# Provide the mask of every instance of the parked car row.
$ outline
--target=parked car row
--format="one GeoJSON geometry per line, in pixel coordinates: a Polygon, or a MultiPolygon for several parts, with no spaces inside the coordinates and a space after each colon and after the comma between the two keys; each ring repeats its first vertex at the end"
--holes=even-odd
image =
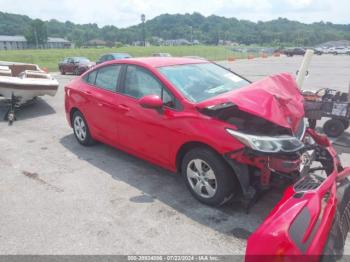
{"type": "Polygon", "coordinates": [[[305,54],[306,50],[303,48],[290,48],[282,50],[282,53],[289,57],[291,57],[295,55],[299,55],[303,56],[305,54]]]}
{"type": "Polygon", "coordinates": [[[338,46],[340,47],[332,47],[328,48],[322,47],[316,49],[319,50],[319,51],[325,54],[330,54],[339,55],[343,54],[350,55],[350,47],[338,46]]]}
{"type": "Polygon", "coordinates": [[[76,75],[80,75],[82,74],[97,64],[113,60],[129,58],[133,57],[132,56],[126,53],[109,53],[103,55],[98,59],[96,63],[89,60],[88,58],[84,57],[66,57],[63,61],[59,62],[58,67],[62,75],[68,73],[76,75]]]}
{"type": "MultiPolygon", "coordinates": [[[[125,53],[109,53],[102,55],[96,62],[96,63],[89,60],[88,58],[84,57],[66,57],[63,61],[59,62],[58,67],[62,75],[64,75],[68,73],[76,75],[80,75],[82,74],[89,69],[98,64],[100,64],[109,61],[123,59],[132,58],[131,54],[125,53]]],[[[171,57],[171,54],[167,53],[153,53],[152,56],[155,57],[171,57]]]]}
{"type": "MultiPolygon", "coordinates": [[[[350,55],[350,47],[343,47],[339,46],[341,47],[323,47],[311,48],[313,49],[315,54],[318,55],[326,54],[341,55],[350,55]]],[[[295,55],[299,55],[303,56],[305,54],[306,50],[306,48],[297,47],[295,48],[290,48],[284,49],[280,51],[281,53],[287,55],[285,56],[291,57],[295,55]]]]}

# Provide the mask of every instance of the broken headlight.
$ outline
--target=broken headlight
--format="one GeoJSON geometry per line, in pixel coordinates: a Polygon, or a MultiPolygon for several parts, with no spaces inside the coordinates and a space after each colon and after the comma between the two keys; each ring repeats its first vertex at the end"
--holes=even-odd
{"type": "Polygon", "coordinates": [[[257,151],[268,153],[277,153],[281,151],[287,153],[291,152],[295,152],[299,150],[304,147],[304,144],[298,139],[294,137],[285,135],[281,136],[259,136],[246,134],[236,131],[227,128],[226,131],[231,135],[247,146],[257,151]]]}

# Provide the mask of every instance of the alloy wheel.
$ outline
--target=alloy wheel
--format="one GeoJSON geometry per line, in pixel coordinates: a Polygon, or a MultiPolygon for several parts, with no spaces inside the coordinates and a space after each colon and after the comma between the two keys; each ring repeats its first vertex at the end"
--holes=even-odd
{"type": "Polygon", "coordinates": [[[204,198],[211,198],[215,195],[217,188],[217,183],[215,174],[213,170],[208,163],[200,159],[193,159],[188,163],[187,168],[187,178],[191,187],[196,194],[204,198]]]}
{"type": "Polygon", "coordinates": [[[84,121],[80,116],[76,116],[74,120],[74,130],[76,134],[76,135],[80,141],[84,141],[86,137],[87,133],[87,131],[86,126],[84,121]]]}

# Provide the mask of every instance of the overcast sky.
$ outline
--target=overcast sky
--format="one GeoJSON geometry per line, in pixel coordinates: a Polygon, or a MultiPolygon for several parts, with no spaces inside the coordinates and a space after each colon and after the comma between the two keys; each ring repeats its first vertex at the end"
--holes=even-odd
{"type": "Polygon", "coordinates": [[[350,24],[350,0],[52,0],[27,0],[23,1],[15,0],[0,0],[0,11],[27,15],[33,18],[38,18],[46,20],[52,19],[56,19],[60,21],[71,21],[77,23],[96,23],[100,26],[109,25],[114,25],[118,27],[125,27],[139,23],[140,19],[140,14],[144,13],[148,20],[160,14],[167,13],[187,13],[198,12],[206,16],[213,14],[228,17],[233,17],[255,21],[261,20],[263,21],[275,19],[279,17],[285,17],[289,19],[309,23],[322,20],[337,23],[350,24]]]}

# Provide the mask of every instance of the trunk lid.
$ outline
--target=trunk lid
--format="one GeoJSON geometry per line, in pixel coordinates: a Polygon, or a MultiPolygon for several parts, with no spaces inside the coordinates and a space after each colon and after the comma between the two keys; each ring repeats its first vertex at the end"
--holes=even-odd
{"type": "Polygon", "coordinates": [[[302,118],[304,117],[303,97],[294,79],[290,74],[284,73],[268,77],[253,83],[248,86],[211,98],[197,104],[197,108],[201,110],[213,108],[223,104],[227,104],[232,103],[240,109],[240,110],[265,119],[277,125],[290,129],[294,132],[296,131],[302,118]]]}

